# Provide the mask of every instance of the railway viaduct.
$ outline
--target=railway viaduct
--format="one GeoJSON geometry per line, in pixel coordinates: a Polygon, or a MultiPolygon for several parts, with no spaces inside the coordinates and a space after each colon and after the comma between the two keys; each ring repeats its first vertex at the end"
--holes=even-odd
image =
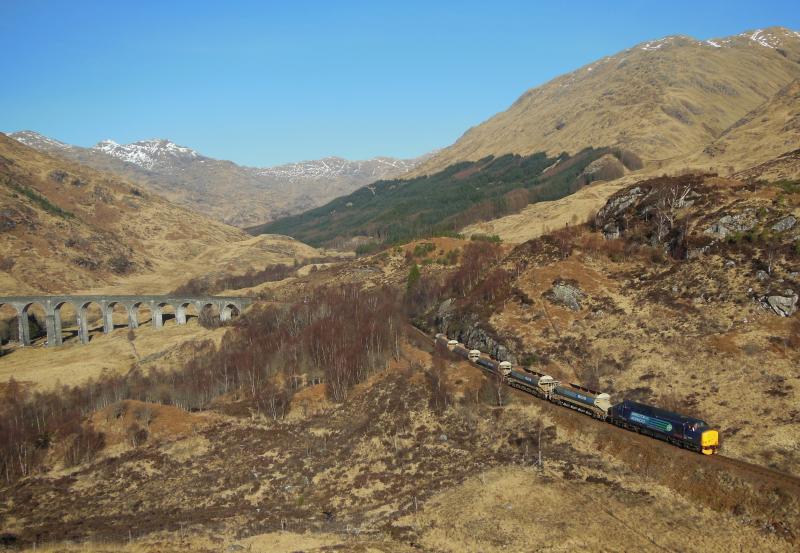
{"type": "Polygon", "coordinates": [[[67,304],[72,306],[76,314],[79,340],[84,344],[89,342],[89,332],[88,309],[93,304],[100,308],[104,334],[113,331],[113,314],[115,305],[123,307],[127,315],[127,326],[132,329],[139,327],[138,314],[139,308],[144,305],[149,308],[151,315],[151,323],[154,328],[161,328],[163,324],[164,307],[170,306],[174,307],[176,324],[186,324],[188,307],[193,305],[198,314],[206,307],[216,308],[222,322],[240,313],[252,302],[252,298],[208,296],[206,297],[145,295],[135,296],[91,295],[63,295],[59,296],[26,296],[0,297],[0,307],[7,305],[13,306],[17,313],[19,342],[23,347],[31,344],[28,311],[34,304],[43,307],[45,315],[48,347],[62,345],[61,308],[67,304]]]}

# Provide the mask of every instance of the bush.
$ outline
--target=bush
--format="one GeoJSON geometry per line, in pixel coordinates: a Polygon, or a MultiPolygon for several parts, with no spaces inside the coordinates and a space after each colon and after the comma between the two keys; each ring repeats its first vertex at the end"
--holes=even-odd
{"type": "Polygon", "coordinates": [[[219,314],[214,312],[211,306],[205,305],[199,314],[198,321],[201,326],[208,329],[216,329],[223,325],[219,314]]]}
{"type": "Polygon", "coordinates": [[[436,247],[434,243],[428,242],[423,242],[416,245],[413,251],[413,257],[425,257],[431,252],[435,251],[436,247]]]}
{"type": "Polygon", "coordinates": [[[495,243],[500,243],[503,241],[499,235],[490,235],[478,233],[471,235],[470,241],[483,241],[495,243]]]}
{"type": "Polygon", "coordinates": [[[128,257],[123,254],[120,254],[113,257],[109,260],[109,266],[114,273],[119,275],[123,275],[128,273],[133,266],[133,264],[128,257]]]}
{"type": "Polygon", "coordinates": [[[407,280],[407,290],[412,289],[416,285],[419,280],[421,275],[418,265],[415,263],[411,268],[408,275],[407,280]]]}

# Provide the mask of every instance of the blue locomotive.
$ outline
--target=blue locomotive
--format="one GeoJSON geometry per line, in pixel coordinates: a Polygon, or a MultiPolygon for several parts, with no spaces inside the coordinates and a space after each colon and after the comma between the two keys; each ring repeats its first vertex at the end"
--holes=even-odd
{"type": "Polygon", "coordinates": [[[623,400],[609,409],[607,417],[608,422],[627,429],[635,431],[708,455],[715,454],[719,447],[719,438],[718,431],[712,428],[703,420],[683,415],[655,407],[627,400],[623,400]]]}

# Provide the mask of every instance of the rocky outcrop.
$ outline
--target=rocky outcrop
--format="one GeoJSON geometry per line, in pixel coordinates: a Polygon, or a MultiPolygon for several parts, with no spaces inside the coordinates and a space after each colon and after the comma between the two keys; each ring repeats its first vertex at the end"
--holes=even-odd
{"type": "Polygon", "coordinates": [[[786,290],[783,295],[774,295],[765,297],[764,300],[769,307],[779,316],[787,317],[792,315],[797,311],[798,295],[791,290],[786,290]]]}
{"type": "Polygon", "coordinates": [[[644,195],[644,191],[638,185],[620,194],[613,196],[597,214],[597,220],[604,225],[631,206],[636,202],[644,195]]]}
{"type": "Polygon", "coordinates": [[[477,349],[500,361],[507,361],[517,364],[517,357],[510,349],[483,327],[476,315],[460,316],[455,312],[453,299],[443,301],[437,310],[436,323],[437,328],[451,339],[455,339],[463,344],[469,349],[477,349]]]}
{"type": "Polygon", "coordinates": [[[795,225],[797,221],[796,217],[792,215],[788,215],[777,222],[771,227],[772,230],[778,232],[784,232],[792,229],[795,225]]]}
{"type": "Polygon", "coordinates": [[[737,214],[724,216],[710,226],[705,230],[705,234],[714,236],[719,238],[723,238],[735,232],[746,232],[754,228],[756,224],[755,214],[750,210],[737,214]]]}
{"type": "Polygon", "coordinates": [[[574,284],[562,281],[556,281],[550,291],[543,294],[548,300],[555,304],[561,305],[575,311],[581,310],[581,301],[586,295],[574,284]]]}

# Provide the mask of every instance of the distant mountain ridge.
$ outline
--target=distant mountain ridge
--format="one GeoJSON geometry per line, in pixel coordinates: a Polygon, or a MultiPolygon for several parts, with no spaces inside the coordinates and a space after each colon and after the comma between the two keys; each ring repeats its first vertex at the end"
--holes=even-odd
{"type": "MultiPolygon", "coordinates": [[[[800,76],[800,33],[781,27],[753,30],[723,38],[701,40],[679,35],[643,42],[611,56],[607,56],[525,92],[506,110],[469,129],[452,145],[441,150],[409,173],[408,177],[434,173],[456,163],[512,153],[524,155],[542,151],[554,156],[561,152],[575,153],[587,147],[620,147],[637,153],[654,170],[681,169],[688,158],[697,155],[721,137],[735,138],[744,134],[730,132],[749,114],[774,98],[778,92],[800,76]]],[[[768,160],[800,146],[797,134],[787,140],[773,141],[770,136],[759,136],[758,156],[749,156],[740,163],[728,157],[723,162],[736,170],[768,160]]],[[[697,158],[698,163],[714,165],[716,160],[697,158]]],[[[726,142],[728,149],[737,149],[726,142]]]]}
{"type": "Polygon", "coordinates": [[[92,147],[86,148],[67,144],[33,131],[26,130],[8,134],[14,139],[37,150],[69,159],[100,170],[110,171],[135,181],[175,202],[227,223],[239,226],[247,226],[310,209],[377,180],[396,177],[412,169],[426,157],[403,159],[384,157],[355,161],[334,157],[261,168],[241,166],[229,161],[215,159],[166,139],[143,140],[122,145],[112,140],[102,140],[92,147]]]}

